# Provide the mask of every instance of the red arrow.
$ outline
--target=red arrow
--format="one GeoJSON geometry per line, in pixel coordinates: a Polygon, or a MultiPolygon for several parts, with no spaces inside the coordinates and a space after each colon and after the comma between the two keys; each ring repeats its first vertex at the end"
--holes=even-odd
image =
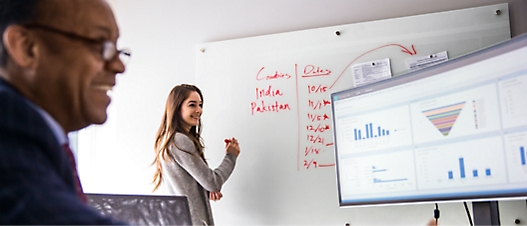
{"type": "Polygon", "coordinates": [[[411,51],[407,48],[399,44],[388,44],[381,46],[368,51],[360,55],[348,64],[342,72],[335,81],[329,88],[330,89],[333,87],[343,74],[349,66],[351,66],[356,60],[369,53],[382,48],[390,46],[397,46],[401,48],[401,51],[405,53],[410,55],[414,55],[417,53],[413,44],[411,46],[413,52],[411,51]]]}
{"type": "Polygon", "coordinates": [[[403,49],[401,51],[406,53],[410,55],[415,55],[417,53],[414,47],[414,45],[411,46],[413,51],[413,52],[410,51],[405,47],[401,45],[396,44],[392,44],[395,45],[399,46],[403,49]]]}

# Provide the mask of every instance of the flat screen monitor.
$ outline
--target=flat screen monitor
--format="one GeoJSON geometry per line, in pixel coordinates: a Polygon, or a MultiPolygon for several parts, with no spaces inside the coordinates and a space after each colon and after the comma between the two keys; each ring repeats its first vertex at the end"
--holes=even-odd
{"type": "Polygon", "coordinates": [[[356,206],[457,201],[482,201],[508,199],[527,199],[527,36],[523,35],[491,47],[459,57],[438,65],[368,85],[332,93],[332,114],[339,202],[341,206],[356,206]]]}
{"type": "Polygon", "coordinates": [[[189,205],[187,197],[183,196],[157,196],[135,195],[113,194],[87,194],[88,204],[104,215],[110,216],[116,219],[132,225],[192,225],[189,205]]]}

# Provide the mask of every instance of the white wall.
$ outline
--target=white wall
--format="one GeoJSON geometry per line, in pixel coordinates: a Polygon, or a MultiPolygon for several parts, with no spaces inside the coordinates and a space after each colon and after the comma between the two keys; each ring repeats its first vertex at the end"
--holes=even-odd
{"type": "MultiPolygon", "coordinates": [[[[132,58],[125,73],[118,77],[117,85],[112,95],[112,103],[109,109],[109,118],[106,124],[87,128],[79,133],[79,173],[86,193],[151,194],[150,182],[153,170],[149,165],[153,158],[153,143],[168,93],[175,84],[195,82],[195,45],[202,43],[315,28],[421,14],[509,2],[512,37],[527,32],[527,0],[441,0],[293,0],[221,0],[215,1],[193,0],[108,0],[114,10],[121,32],[119,46],[132,48],[132,58]]],[[[375,219],[375,223],[388,224],[393,223],[387,216],[385,220],[375,219]]]]}

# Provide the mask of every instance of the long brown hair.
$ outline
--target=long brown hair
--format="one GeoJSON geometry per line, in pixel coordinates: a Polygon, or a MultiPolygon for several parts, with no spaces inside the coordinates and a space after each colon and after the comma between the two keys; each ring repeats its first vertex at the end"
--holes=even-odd
{"type": "Polygon", "coordinates": [[[206,162],[205,160],[203,151],[204,147],[201,136],[201,118],[197,126],[192,126],[188,132],[183,127],[184,123],[180,113],[183,102],[189,97],[191,92],[197,92],[202,100],[202,105],[204,101],[202,93],[195,85],[182,84],[174,87],[171,91],[167,99],[165,108],[161,124],[156,135],[154,147],[155,154],[155,158],[152,165],[155,165],[155,173],[152,182],[155,186],[153,190],[157,190],[161,184],[162,180],[162,168],[161,161],[166,161],[164,160],[172,161],[172,159],[168,154],[168,150],[171,145],[175,145],[180,150],[185,151],[178,147],[174,140],[175,133],[182,133],[189,137],[193,142],[201,158],[206,162]]]}

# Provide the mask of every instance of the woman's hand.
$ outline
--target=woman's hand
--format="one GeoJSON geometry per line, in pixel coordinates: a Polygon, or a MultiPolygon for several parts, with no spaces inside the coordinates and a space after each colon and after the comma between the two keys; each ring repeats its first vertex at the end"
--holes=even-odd
{"type": "Polygon", "coordinates": [[[432,219],[428,222],[427,226],[437,226],[438,224],[436,219],[432,219]]]}
{"type": "Polygon", "coordinates": [[[238,140],[233,137],[233,138],[225,140],[226,144],[226,153],[229,153],[235,155],[237,158],[240,152],[240,148],[239,145],[238,140]]]}
{"type": "Polygon", "coordinates": [[[209,192],[209,199],[213,201],[219,201],[223,196],[221,192],[219,191],[215,192],[209,192]]]}

